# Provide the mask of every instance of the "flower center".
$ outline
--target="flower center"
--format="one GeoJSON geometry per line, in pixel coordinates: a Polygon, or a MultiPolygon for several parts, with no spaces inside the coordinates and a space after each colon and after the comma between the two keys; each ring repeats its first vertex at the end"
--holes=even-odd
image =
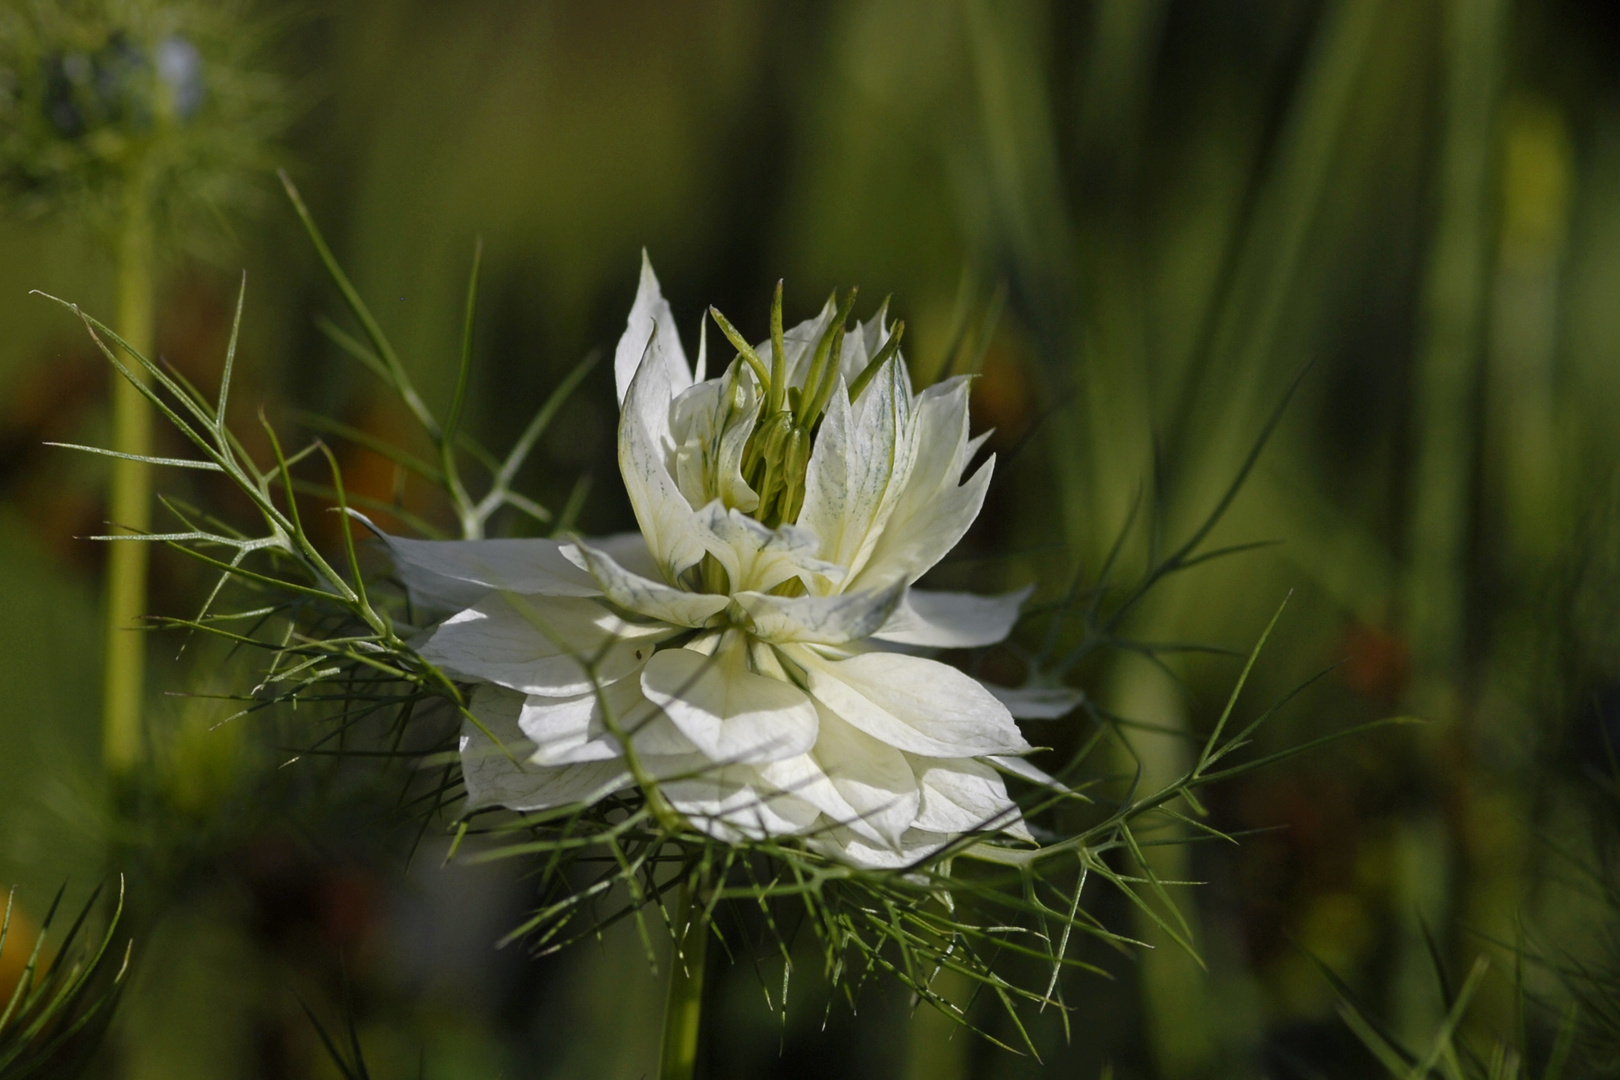
{"type": "MultiPolygon", "coordinates": [[[[788,366],[783,326],[783,284],[778,281],[770,316],[770,364],[766,364],[757,351],[716,308],[709,309],[714,320],[764,388],[765,401],[743,451],[742,476],[760,499],[751,515],[769,528],[795,523],[803,506],[806,472],[821,418],[837,386],[848,319],[858,291],[851,288],[816,343],[801,385],[796,385],[788,366]]],[[[853,403],[885,364],[897,356],[905,325],[897,321],[884,343],[847,389],[853,403]]]]}

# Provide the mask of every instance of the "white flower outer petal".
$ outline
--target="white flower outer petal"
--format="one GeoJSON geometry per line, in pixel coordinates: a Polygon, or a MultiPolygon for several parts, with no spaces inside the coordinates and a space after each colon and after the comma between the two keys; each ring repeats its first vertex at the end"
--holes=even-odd
{"type": "Polygon", "coordinates": [[[672,627],[635,625],[613,615],[605,606],[593,599],[495,594],[443,622],[419,650],[423,658],[455,675],[495,683],[517,691],[552,696],[572,696],[589,692],[597,682],[612,682],[629,674],[648,658],[655,643],[677,631],[672,627]]]}
{"type": "MultiPolygon", "coordinates": [[[[657,578],[661,573],[658,563],[648,548],[645,538],[638,530],[591,538],[590,543],[593,548],[610,556],[624,569],[644,577],[657,578]]],[[[565,558],[571,557],[566,550],[562,552],[565,558]]],[[[570,558],[578,566],[578,562],[570,558]]]]}
{"type": "Polygon", "coordinates": [[[519,727],[518,716],[524,697],[492,686],[480,686],[473,693],[469,709],[500,742],[499,747],[470,721],[464,721],[460,744],[462,768],[469,809],[498,805],[517,810],[536,810],[599,799],[630,784],[630,775],[621,761],[590,762],[554,768],[530,764],[525,759],[534,749],[519,727]]]}
{"type": "Polygon", "coordinates": [[[1073,797],[1089,803],[1091,799],[1062,782],[1022,757],[991,755],[983,759],[984,763],[1000,771],[1014,776],[1053,793],[1073,797]]]}
{"type": "Polygon", "coordinates": [[[913,769],[903,753],[851,726],[824,707],[819,707],[819,736],[811,753],[756,767],[762,777],[771,784],[814,805],[830,823],[845,826],[875,842],[899,849],[902,835],[916,818],[921,797],[913,769]]]}
{"type": "Polygon", "coordinates": [[[743,839],[759,839],[803,833],[812,827],[818,816],[817,808],[796,796],[774,789],[763,781],[755,770],[747,766],[733,765],[711,768],[689,777],[668,781],[660,785],[660,790],[674,808],[696,828],[724,842],[735,843],[743,839]]]}
{"type": "Polygon", "coordinates": [[[902,869],[938,852],[956,838],[952,836],[912,829],[903,836],[900,849],[896,850],[886,845],[875,844],[862,835],[849,828],[834,828],[810,834],[806,843],[830,858],[859,866],[876,869],[902,869]]]}
{"type": "Polygon", "coordinates": [[[493,591],[541,593],[557,596],[591,596],[601,593],[593,579],[561,553],[561,542],[545,539],[507,539],[460,541],[417,540],[379,534],[389,551],[399,577],[416,605],[444,610],[456,610],[474,605],[493,591]]]}
{"type": "Polygon", "coordinates": [[[1084,701],[1084,694],[1079,690],[1064,686],[1032,686],[1009,688],[987,684],[987,689],[1006,705],[1012,716],[1022,719],[1058,719],[1069,714],[1084,701]]]}
{"type": "Polygon", "coordinates": [[[668,469],[668,457],[673,445],[670,430],[670,407],[673,395],[671,380],[666,364],[645,361],[637,371],[624,400],[618,431],[618,456],[622,480],[648,548],[669,581],[700,560],[705,550],[697,531],[693,509],[668,469]]]}
{"type": "Polygon", "coordinates": [[[663,708],[677,728],[714,762],[751,763],[786,759],[808,751],[816,741],[817,713],[808,696],[792,684],[749,670],[747,649],[740,634],[730,631],[712,657],[692,647],[666,649],[653,655],[642,672],[642,689],[650,701],[663,708]]]}
{"type": "Polygon", "coordinates": [[[972,759],[932,759],[907,754],[922,792],[921,805],[915,820],[915,827],[926,831],[953,834],[981,831],[1001,831],[1022,839],[1031,839],[1017,806],[1008,796],[1003,780],[992,767],[972,759]]]}
{"type": "Polygon", "coordinates": [[[638,290],[627,321],[626,328],[616,346],[614,371],[618,401],[624,402],[628,388],[655,338],[658,356],[668,373],[671,385],[677,393],[690,385],[693,381],[668,302],[662,297],[661,288],[646,253],[643,249],[638,290]]]}
{"type": "Polygon", "coordinates": [[[566,698],[530,695],[525,699],[519,719],[521,730],[537,746],[533,759],[543,765],[558,765],[623,757],[623,745],[606,722],[604,703],[613,721],[613,727],[632,740],[639,756],[693,754],[697,749],[675,728],[663,711],[652,705],[640,691],[640,670],[601,689],[600,694],[593,692],[566,698]]]}
{"type": "Polygon", "coordinates": [[[967,593],[909,589],[886,622],[871,635],[878,640],[923,648],[971,648],[994,644],[1006,638],[1017,621],[1021,606],[1033,590],[1033,586],[997,596],[985,596],[967,593]]]}
{"type": "Polygon", "coordinates": [[[931,660],[896,653],[872,652],[832,661],[806,646],[783,646],[782,653],[805,670],[810,693],[851,724],[882,741],[913,754],[944,758],[1023,753],[1030,749],[1006,709],[978,681],[956,669],[931,660]]]}

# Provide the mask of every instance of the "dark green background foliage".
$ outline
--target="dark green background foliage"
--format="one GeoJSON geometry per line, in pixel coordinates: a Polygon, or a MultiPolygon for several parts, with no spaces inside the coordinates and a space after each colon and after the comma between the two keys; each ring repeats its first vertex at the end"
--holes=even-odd
{"type": "MultiPolygon", "coordinates": [[[[872,305],[891,292],[915,372],[932,375],[954,348],[982,357],[973,417],[1001,458],[983,519],[933,584],[986,591],[1039,582],[1036,605],[1085,604],[1118,537],[1120,581],[1142,573],[1204,520],[1296,374],[1310,370],[1211,544],[1278,543],[1203,564],[1156,585],[1119,628],[1136,647],[1094,647],[1081,619],[1060,620],[1051,639],[1089,705],[1070,719],[1027,724],[1032,743],[1071,751],[1102,725],[1112,729],[1100,775],[1173,778],[1218,716],[1242,660],[1192,644],[1245,651],[1290,590],[1294,596],[1238,704],[1245,722],[1330,665],[1258,738],[1262,753],[1395,714],[1427,720],[1364,734],[1207,792],[1208,822],[1242,840],[1151,848],[1193,929],[1202,967],[1106,890],[1086,894],[1103,924],[1161,947],[1115,952],[1090,942],[1065,988],[1070,1036],[1052,1008],[1030,1020],[1042,1062],[996,1050],[876,980],[831,1004],[807,954],[779,1016],[781,977],[744,944],[761,930],[739,911],[710,983],[700,1073],[714,1077],[1364,1077],[1380,1068],[1341,1015],[1342,1001],[1421,1055],[1477,955],[1492,958],[1462,1020],[1463,1074],[1543,1076],[1564,1029],[1575,1039],[1564,1075],[1610,1075],[1620,1059],[1613,744],[1620,736],[1620,25],[1608,3],[1487,0],[1099,0],[545,3],[317,2],[259,5],[249,44],[293,86],[291,133],[263,159],[286,165],[425,398],[441,410],[452,394],[473,238],[486,244],[466,428],[503,447],[583,355],[617,339],[645,245],[688,336],[711,302],[759,338],[773,284],[786,278],[789,319],[808,315],[832,287],[857,283],[872,305]]],[[[442,868],[442,821],[421,831],[407,773],[292,756],[296,724],[206,697],[252,685],[253,662],[167,633],[153,640],[150,764],[137,813],[107,818],[96,744],[100,548],[103,463],[40,445],[105,440],[105,371],[79,326],[35,287],[111,315],[111,265],[94,232],[17,212],[0,227],[0,883],[19,882],[19,917],[39,920],[62,879],[75,906],[112,861],[128,871],[133,967],[98,1074],[146,1078],[338,1076],[299,1000],[334,1034],[353,1026],[373,1076],[640,1078],[655,1067],[662,987],[630,925],[540,960],[491,945],[533,906],[516,863],[442,868]]],[[[260,405],[284,433],[309,409],[390,441],[417,439],[407,414],[316,328],[341,305],[269,173],[257,211],[165,263],[158,351],[205,391],[216,386],[241,268],[249,281],[230,419],[248,433],[260,405]]],[[[587,532],[631,524],[614,468],[611,373],[599,365],[545,436],[519,487],[555,511],[588,473],[587,532]]],[[[448,507],[356,443],[333,439],[349,489],[448,528],[448,507]]],[[[151,607],[161,615],[194,613],[210,582],[195,564],[158,554],[151,607]]],[[[248,507],[188,473],[159,488],[229,516],[248,507]]],[[[0,989],[14,979],[28,932],[0,954],[0,989]]],[[[1005,683],[1023,674],[1011,652],[983,672],[1005,683]]],[[[1018,632],[1032,651],[1048,634],[1048,613],[1018,632]]],[[[968,1011],[1001,1038],[997,1011],[968,1011]]]]}

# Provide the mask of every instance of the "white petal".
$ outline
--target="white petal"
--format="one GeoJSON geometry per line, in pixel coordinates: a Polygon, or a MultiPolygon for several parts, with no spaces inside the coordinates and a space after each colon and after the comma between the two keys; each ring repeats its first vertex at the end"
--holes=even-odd
{"type": "Polygon", "coordinates": [[[897,585],[882,593],[857,592],[839,595],[790,597],[750,591],[736,594],[734,598],[752,620],[752,633],[760,639],[773,642],[809,642],[827,644],[841,644],[866,638],[889,620],[899,601],[904,585],[897,585]]]}
{"type": "Polygon", "coordinates": [[[672,446],[670,434],[671,377],[663,364],[643,364],[630,384],[621,414],[618,435],[620,469],[627,493],[648,548],[666,576],[671,579],[701,559],[705,549],[697,535],[692,508],[669,471],[667,459],[672,446]]]}
{"type": "Polygon", "coordinates": [[[739,360],[733,362],[721,378],[698,383],[677,397],[671,407],[671,435],[675,448],[673,456],[674,477],[691,506],[701,506],[717,498],[727,506],[750,512],[758,506],[758,496],[742,476],[741,467],[746,443],[753,430],[762,403],[756,379],[749,368],[739,360]]]}
{"type": "MultiPolygon", "coordinates": [[[[628,571],[649,578],[658,578],[661,572],[646,543],[645,537],[637,530],[590,538],[589,542],[593,548],[607,554],[628,571]]],[[[565,550],[564,557],[569,557],[565,550]]]]}
{"type": "Polygon", "coordinates": [[[983,596],[966,593],[909,589],[888,621],[872,635],[878,639],[911,646],[938,648],[968,648],[993,644],[1005,639],[1017,621],[1021,605],[1034,590],[1030,587],[997,596],[983,596]]]}
{"type": "Polygon", "coordinates": [[[840,370],[847,383],[852,384],[886,341],[888,336],[887,311],[887,300],[872,318],[858,324],[858,328],[847,335],[843,349],[840,370]]]}
{"type": "Polygon", "coordinates": [[[445,611],[470,607],[495,590],[563,596],[597,596],[601,591],[589,575],[562,555],[560,542],[546,539],[505,539],[462,541],[429,541],[408,539],[379,533],[393,560],[398,575],[416,605],[445,611]]]}
{"type": "Polygon", "coordinates": [[[964,483],[958,484],[975,444],[968,440],[968,385],[962,376],[928,388],[918,396],[915,407],[915,461],[894,508],[859,574],[854,572],[845,588],[876,588],[897,580],[914,581],[934,565],[957,544],[979,513],[993,472],[993,456],[964,483]]]}
{"type": "Polygon", "coordinates": [[[427,660],[454,675],[492,682],[521,692],[555,696],[573,696],[591,691],[597,682],[608,683],[626,676],[648,658],[654,643],[676,631],[672,627],[635,625],[619,618],[595,600],[494,594],[473,608],[462,611],[439,626],[418,652],[427,660]]]}
{"type": "Polygon", "coordinates": [[[899,848],[900,838],[916,817],[920,795],[913,768],[901,752],[867,735],[822,707],[817,744],[810,754],[756,766],[761,776],[780,789],[797,796],[814,805],[830,823],[846,826],[874,842],[899,848]]]}
{"type": "Polygon", "coordinates": [[[754,429],[763,400],[756,378],[750,369],[739,360],[734,362],[729,377],[735,387],[729,401],[718,439],[713,448],[710,469],[715,494],[728,506],[749,513],[758,507],[759,495],[743,477],[742,470],[747,442],[754,429]]]}
{"type": "Polygon", "coordinates": [[[1026,758],[1011,756],[990,755],[983,759],[985,763],[1007,774],[1016,776],[1040,788],[1087,803],[1094,802],[1090,797],[1070,787],[1031,763],[1026,758]]]}
{"type": "Polygon", "coordinates": [[[1015,718],[1026,719],[1058,719],[1069,714],[1085,700],[1084,692],[1065,686],[1028,686],[1017,688],[1009,688],[986,684],[986,688],[1004,704],[1015,718]]]}
{"type": "Polygon", "coordinates": [[[693,373],[694,382],[701,382],[706,380],[707,360],[707,326],[709,321],[707,317],[700,319],[700,339],[698,353],[693,373]]]}
{"type": "Polygon", "coordinates": [[[817,717],[814,705],[803,691],[785,681],[756,673],[749,668],[748,651],[741,635],[731,631],[712,657],[692,648],[674,648],[655,653],[642,673],[642,689],[649,699],[665,709],[672,722],[703,752],[716,761],[749,763],[784,759],[806,752],[816,741],[817,717]]]}
{"type": "Polygon", "coordinates": [[[688,592],[630,572],[607,554],[580,541],[570,546],[568,554],[577,554],[608,599],[623,609],[663,622],[684,627],[702,627],[729,604],[729,598],[720,595],[688,592]]]}
{"type": "Polygon", "coordinates": [[[810,693],[847,721],[883,742],[911,753],[944,758],[1025,752],[1029,748],[1007,711],[977,680],[947,665],[923,658],[884,652],[867,653],[832,661],[803,646],[786,646],[782,652],[804,668],[810,693]]]}
{"type": "Polygon", "coordinates": [[[535,749],[519,728],[518,716],[524,697],[492,686],[477,687],[469,709],[500,742],[499,746],[469,721],[464,721],[459,746],[469,809],[498,805],[517,810],[537,810],[579,802],[592,802],[628,785],[631,777],[621,761],[601,761],[557,767],[536,766],[525,759],[535,749]]]}
{"type": "Polygon", "coordinates": [[[541,764],[556,765],[623,757],[623,746],[614,731],[631,738],[639,756],[691,754],[697,749],[675,728],[663,711],[649,703],[640,690],[640,672],[603,687],[601,692],[563,698],[529,695],[524,701],[518,722],[524,734],[536,745],[534,760],[541,764]]]}
{"type": "Polygon", "coordinates": [[[875,844],[862,835],[849,828],[833,828],[811,834],[807,844],[831,858],[863,867],[885,869],[901,869],[923,860],[939,851],[952,841],[955,837],[915,829],[909,830],[902,838],[901,848],[897,850],[885,845],[875,844]]]}
{"type": "Polygon", "coordinates": [[[618,398],[622,406],[629,387],[646,354],[657,355],[668,373],[672,387],[678,392],[693,382],[674,322],[669,304],[662,296],[660,286],[644,249],[637,293],[623,333],[615,350],[615,379],[618,398]],[[656,339],[656,350],[649,350],[649,345],[656,339]]]}
{"type": "Polygon", "coordinates": [[[956,834],[985,831],[1004,831],[1021,838],[1030,838],[1017,806],[1008,796],[1003,781],[992,767],[971,759],[933,759],[908,755],[922,792],[922,801],[916,820],[916,828],[941,833],[956,834]]]}
{"type": "Polygon", "coordinates": [[[750,767],[733,765],[713,768],[691,777],[662,783],[659,788],[675,809],[685,816],[694,827],[722,841],[734,843],[744,838],[759,839],[772,836],[794,835],[806,831],[818,817],[816,808],[796,796],[774,789],[750,767]]]}
{"type": "Polygon", "coordinates": [[[670,409],[670,433],[674,448],[670,470],[689,505],[702,506],[716,496],[707,471],[721,411],[725,408],[726,388],[719,380],[696,383],[673,399],[670,409]]]}
{"type": "Polygon", "coordinates": [[[728,510],[717,500],[704,508],[695,516],[700,537],[705,547],[727,572],[732,592],[768,590],[785,581],[796,578],[809,583],[817,575],[833,580],[841,579],[842,569],[818,558],[816,554],[820,542],[811,530],[795,525],[784,525],[771,529],[737,510],[728,510]]]}
{"type": "Polygon", "coordinates": [[[853,405],[848,399],[847,388],[840,382],[829,401],[807,469],[804,503],[797,523],[812,530],[823,541],[819,555],[856,575],[875,547],[906,486],[913,465],[915,442],[912,436],[911,400],[900,364],[889,364],[853,405]]]}

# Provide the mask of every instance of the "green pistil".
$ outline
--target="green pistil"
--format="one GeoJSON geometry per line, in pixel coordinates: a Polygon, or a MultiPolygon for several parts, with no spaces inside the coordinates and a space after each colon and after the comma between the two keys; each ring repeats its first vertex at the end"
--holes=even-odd
{"type": "Polygon", "coordinates": [[[767,387],[771,385],[770,373],[761,359],[752,347],[722,314],[715,308],[711,306],[710,313],[723,333],[753,370],[761,385],[767,387]]]}
{"type": "Polygon", "coordinates": [[[761,476],[772,439],[784,425],[792,426],[792,415],[784,411],[768,415],[757,423],[745,446],[742,465],[743,476],[759,493],[758,481],[761,476]]]}
{"type": "Polygon", "coordinates": [[[906,324],[902,321],[897,321],[885,344],[860,373],[849,390],[851,401],[856,400],[886,362],[897,355],[906,324]]]}
{"type": "Polygon", "coordinates": [[[729,575],[712,553],[706,553],[699,565],[699,591],[719,595],[727,595],[730,591],[729,575]]]}

